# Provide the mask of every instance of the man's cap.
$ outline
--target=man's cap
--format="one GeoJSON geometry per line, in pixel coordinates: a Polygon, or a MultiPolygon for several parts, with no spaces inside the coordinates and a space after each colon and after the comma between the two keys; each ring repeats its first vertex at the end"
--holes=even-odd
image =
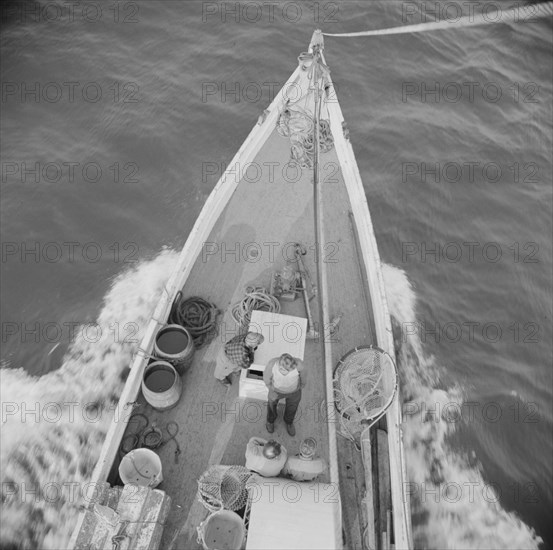
{"type": "Polygon", "coordinates": [[[297,362],[295,358],[289,354],[288,353],[284,353],[280,356],[279,361],[280,366],[285,366],[287,362],[288,363],[293,367],[297,367],[297,362]]]}
{"type": "Polygon", "coordinates": [[[270,440],[265,443],[263,450],[263,454],[266,458],[271,459],[277,458],[281,453],[281,444],[274,440],[270,440]]]}
{"type": "Polygon", "coordinates": [[[303,440],[300,445],[300,453],[302,457],[307,458],[312,458],[315,454],[316,449],[317,447],[317,443],[315,439],[311,437],[308,437],[303,440]]]}
{"type": "Polygon", "coordinates": [[[254,347],[262,343],[263,343],[264,339],[263,335],[259,333],[255,332],[248,332],[245,339],[245,344],[248,346],[254,347]]]}

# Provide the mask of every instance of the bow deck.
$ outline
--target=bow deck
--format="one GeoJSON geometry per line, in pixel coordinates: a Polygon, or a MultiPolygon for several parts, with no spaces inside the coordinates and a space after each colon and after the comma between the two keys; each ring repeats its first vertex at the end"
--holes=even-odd
{"type": "MultiPolygon", "coordinates": [[[[291,243],[300,242],[308,249],[304,261],[311,274],[316,274],[313,198],[313,169],[305,167],[298,172],[291,160],[291,140],[278,134],[278,118],[291,94],[290,84],[307,97],[301,108],[313,111],[308,72],[299,67],[259,121],[209,197],[184,248],[179,263],[168,284],[166,297],[157,309],[142,346],[150,354],[155,333],[166,320],[174,294],[181,289],[184,297],[201,296],[221,308],[219,335],[195,353],[192,365],[183,376],[183,393],[176,407],[162,413],[153,409],[145,402],[139,389],[146,358],[137,357],[120,402],[124,405],[135,400],[140,404],[133,410],[143,414],[166,434],[165,426],[172,421],[179,425],[177,440],[181,450],[176,461],[174,440],[155,450],[162,459],[164,480],[160,486],[173,500],[163,534],[161,549],[197,548],[196,527],[208,514],[196,498],[197,480],[211,464],[244,465],[246,444],[251,436],[270,437],[265,428],[266,402],[238,397],[238,380],[227,390],[213,378],[216,357],[223,343],[239,332],[230,310],[249,286],[269,288],[273,271],[281,270],[292,256],[291,243]]],[[[408,531],[393,521],[389,439],[396,466],[403,465],[394,448],[398,427],[388,438],[386,417],[381,420],[365,443],[363,456],[350,441],[335,433],[339,426],[332,403],[327,403],[329,373],[344,354],[359,345],[389,345],[389,319],[385,308],[379,262],[361,184],[336,97],[330,84],[324,97],[321,118],[329,120],[334,146],[319,156],[324,229],[324,251],[319,266],[326,274],[326,303],[330,318],[342,313],[339,328],[329,343],[332,364],[326,366],[320,341],[306,340],[304,361],[309,373],[295,425],[298,433],[292,438],[286,432],[281,411],[273,436],[295,455],[304,436],[318,439],[318,452],[331,466],[319,481],[326,483],[339,478],[340,501],[335,507],[335,540],[329,542],[329,548],[362,548],[364,539],[373,547],[388,548],[394,539],[394,526],[404,544],[408,531]]],[[[112,426],[94,477],[117,484],[118,451],[121,439],[139,429],[134,419],[126,426],[121,420],[112,426]]],[[[300,295],[294,302],[281,301],[281,313],[306,318],[305,305],[300,295]]],[[[310,302],[314,319],[318,319],[317,299],[310,302]]]]}

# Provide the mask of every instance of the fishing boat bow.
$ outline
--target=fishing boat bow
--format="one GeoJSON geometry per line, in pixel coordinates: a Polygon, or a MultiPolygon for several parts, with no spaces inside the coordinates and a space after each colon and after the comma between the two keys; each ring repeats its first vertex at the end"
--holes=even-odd
{"type": "MultiPolygon", "coordinates": [[[[245,549],[259,548],[262,539],[266,548],[411,548],[411,523],[401,426],[401,414],[394,361],[394,345],[378,249],[361,177],[325,58],[322,32],[315,31],[308,51],[299,56],[297,68],[261,116],[209,196],[187,240],[146,331],[124,387],[91,481],[105,488],[104,495],[118,490],[113,507],[114,526],[102,524],[102,539],[107,546],[116,536],[121,548],[143,548],[136,542],[144,531],[144,503],[134,506],[135,519],[121,533],[117,530],[131,512],[121,504],[120,466],[126,450],[125,442],[145,439],[133,420],[140,415],[162,434],[159,446],[154,448],[163,468],[163,480],[155,491],[171,499],[161,500],[147,548],[197,548],[196,529],[210,514],[198,496],[198,481],[210,467],[219,465],[243,467],[245,447],[252,436],[266,436],[264,382],[245,370],[227,391],[212,377],[220,350],[229,338],[248,328],[248,319],[237,318],[235,304],[243,304],[244,294],[262,288],[268,296],[275,280],[275,271],[298,265],[299,283],[295,292],[281,293],[274,312],[304,328],[296,339],[272,334],[270,325],[258,327],[266,339],[256,354],[277,342],[282,348],[300,350],[309,375],[301,394],[301,414],[296,415],[297,436],[286,432],[277,422],[274,436],[293,454],[303,437],[314,438],[328,467],[313,486],[336,488],[335,498],[318,502],[306,485],[297,503],[284,499],[281,507],[252,502],[242,512],[246,529],[245,549]],[[160,329],[168,322],[174,301],[179,292],[186,297],[201,296],[222,311],[214,338],[196,348],[190,367],[182,375],[182,393],[170,409],[160,411],[147,402],[141,390],[160,329]],[[358,432],[346,426],[335,406],[335,368],[352,350],[371,357],[388,358],[393,368],[379,377],[391,380],[373,412],[358,406],[359,414],[374,413],[368,423],[361,419],[358,432]],[[307,283],[309,272],[317,271],[317,285],[307,283]],[[163,435],[176,423],[178,432],[169,438],[163,435]],[[245,411],[260,411],[253,420],[245,411]]],[[[71,548],[87,548],[99,511],[109,507],[109,499],[92,501],[80,517],[71,542],[71,548]]],[[[290,481],[276,476],[275,487],[283,487],[290,481]]]]}

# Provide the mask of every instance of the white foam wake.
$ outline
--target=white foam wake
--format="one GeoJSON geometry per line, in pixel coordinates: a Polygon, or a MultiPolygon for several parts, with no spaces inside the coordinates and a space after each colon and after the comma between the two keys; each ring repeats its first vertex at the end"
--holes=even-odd
{"type": "Polygon", "coordinates": [[[402,327],[412,327],[416,320],[416,294],[404,271],[389,265],[383,265],[390,312],[393,321],[404,402],[404,438],[410,487],[413,522],[413,535],[416,548],[444,549],[536,549],[542,541],[531,528],[522,522],[515,514],[505,511],[500,505],[492,487],[484,482],[479,466],[470,466],[467,459],[454,452],[447,442],[458,424],[459,417],[448,417],[448,412],[462,410],[461,392],[458,388],[438,389],[440,371],[434,357],[426,355],[418,337],[402,327]]]}
{"type": "Polygon", "coordinates": [[[23,548],[60,549],[66,547],[74,525],[81,497],[87,495],[86,486],[96,462],[114,407],[124,383],[130,362],[176,261],[177,253],[165,249],[155,259],[143,262],[116,278],[107,294],[94,331],[86,333],[78,330],[60,369],[40,377],[30,376],[23,368],[3,369],[0,399],[2,403],[2,423],[0,461],[0,475],[2,482],[2,520],[0,530],[0,548],[23,548]]]}

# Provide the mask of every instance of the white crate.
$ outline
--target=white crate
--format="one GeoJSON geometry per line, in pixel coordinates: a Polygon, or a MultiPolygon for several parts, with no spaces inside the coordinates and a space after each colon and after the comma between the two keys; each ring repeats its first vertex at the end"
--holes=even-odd
{"type": "Polygon", "coordinates": [[[249,330],[263,334],[265,339],[255,352],[254,361],[249,370],[242,370],[240,375],[239,392],[240,397],[267,401],[268,390],[262,378],[265,365],[272,359],[286,353],[303,360],[305,348],[305,343],[307,332],[307,319],[293,316],[261,311],[252,311],[249,330]]]}

